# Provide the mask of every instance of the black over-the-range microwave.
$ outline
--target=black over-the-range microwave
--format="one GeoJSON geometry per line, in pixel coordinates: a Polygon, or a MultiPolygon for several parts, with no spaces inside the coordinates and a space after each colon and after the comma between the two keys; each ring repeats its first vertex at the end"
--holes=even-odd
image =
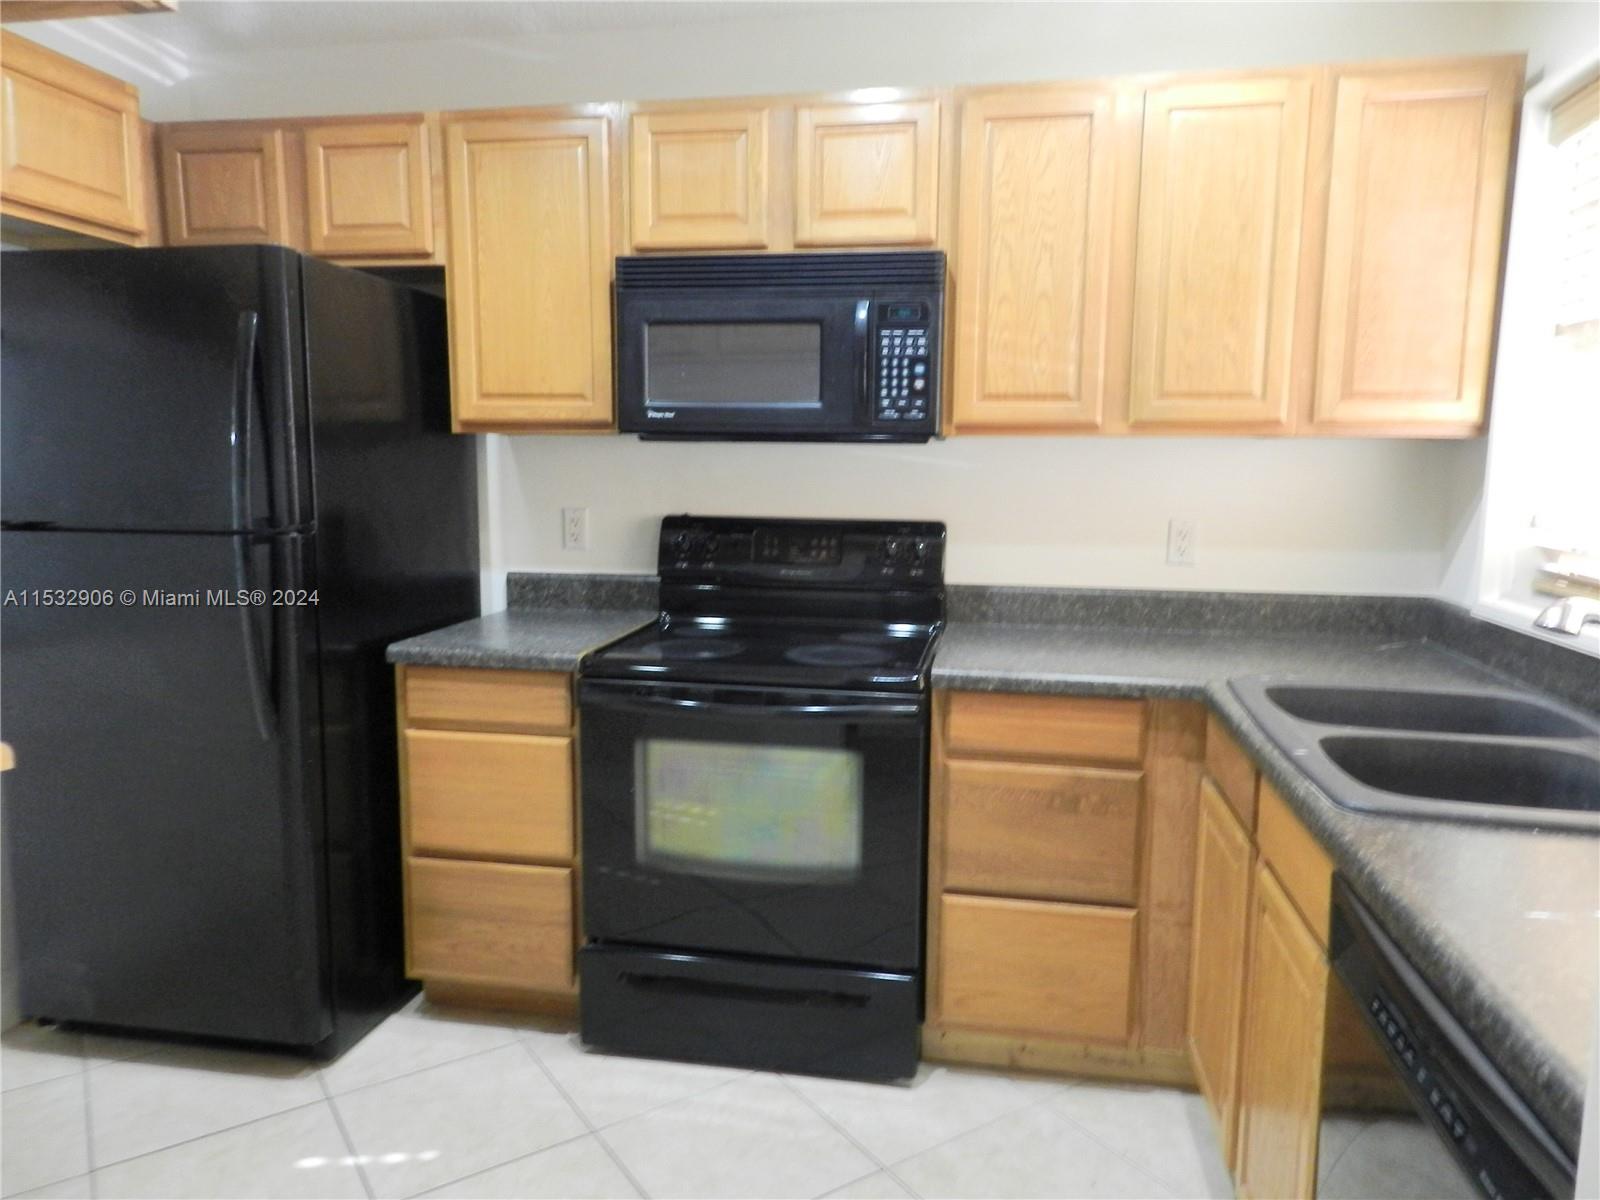
{"type": "Polygon", "coordinates": [[[619,257],[616,266],[616,370],[620,429],[647,437],[918,442],[938,431],[946,262],[942,251],[856,253],[619,257]]]}

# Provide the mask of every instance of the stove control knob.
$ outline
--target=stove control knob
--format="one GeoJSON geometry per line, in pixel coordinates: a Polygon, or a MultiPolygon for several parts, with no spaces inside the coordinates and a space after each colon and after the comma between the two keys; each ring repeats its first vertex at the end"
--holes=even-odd
{"type": "Polygon", "coordinates": [[[929,542],[919,539],[913,544],[912,552],[914,560],[919,564],[924,562],[929,555],[931,547],[929,542]]]}
{"type": "Polygon", "coordinates": [[[892,564],[900,561],[905,551],[905,544],[901,539],[892,537],[885,540],[883,548],[886,561],[892,564]]]}
{"type": "Polygon", "coordinates": [[[674,553],[679,557],[685,557],[689,550],[691,543],[689,535],[680,532],[671,539],[670,546],[674,553]]]}
{"type": "Polygon", "coordinates": [[[704,554],[708,557],[714,556],[718,548],[719,540],[717,535],[713,534],[706,537],[703,547],[704,554]]]}

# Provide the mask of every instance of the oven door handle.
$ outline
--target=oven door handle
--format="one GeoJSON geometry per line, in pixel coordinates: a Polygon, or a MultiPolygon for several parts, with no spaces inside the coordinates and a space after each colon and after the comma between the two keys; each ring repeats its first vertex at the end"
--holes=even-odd
{"type": "Polygon", "coordinates": [[[777,719],[844,719],[853,721],[907,719],[918,717],[923,713],[923,705],[913,701],[902,703],[889,702],[826,704],[791,704],[733,703],[672,697],[617,696],[591,697],[594,703],[608,710],[659,713],[666,710],[687,714],[760,720],[777,719]]]}

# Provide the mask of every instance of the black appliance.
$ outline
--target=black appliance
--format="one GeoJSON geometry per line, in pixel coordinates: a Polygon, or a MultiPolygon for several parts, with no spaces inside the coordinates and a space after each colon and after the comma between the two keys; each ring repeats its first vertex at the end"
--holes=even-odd
{"type": "Polygon", "coordinates": [[[1527,1200],[1537,1197],[1571,1198],[1575,1187],[1575,1148],[1561,1145],[1491,1063],[1342,878],[1334,878],[1329,959],[1371,1042],[1364,1055],[1338,1050],[1343,1062],[1324,1062],[1318,1195],[1329,1196],[1393,1195],[1527,1200]],[[1350,1062],[1386,1062],[1387,1073],[1375,1080],[1350,1073],[1350,1062]]]}
{"type": "Polygon", "coordinates": [[[621,257],[616,264],[616,356],[620,430],[650,437],[922,442],[938,431],[946,256],[934,250],[882,253],[731,255],[621,257]]]}
{"type": "Polygon", "coordinates": [[[582,726],[583,912],[588,944],[579,952],[581,1036],[604,1050],[886,1080],[915,1073],[920,1019],[929,720],[928,669],[943,614],[943,524],[918,522],[755,520],[682,516],[662,522],[659,553],[661,612],[656,623],[590,656],[581,666],[578,693],[582,726]]]}
{"type": "Polygon", "coordinates": [[[32,1017],[266,1043],[331,1055],[348,1046],[414,990],[403,978],[393,680],[382,653],[389,642],[478,612],[474,440],[450,435],[444,305],[436,298],[277,247],[8,252],[2,315],[4,687],[0,721],[18,759],[5,781],[7,869],[15,904],[21,1010],[32,1017]]]}

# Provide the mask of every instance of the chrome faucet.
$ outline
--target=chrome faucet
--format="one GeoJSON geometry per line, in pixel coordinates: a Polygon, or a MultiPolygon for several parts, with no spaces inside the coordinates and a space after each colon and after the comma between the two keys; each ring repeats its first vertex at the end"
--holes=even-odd
{"type": "Polygon", "coordinates": [[[1584,596],[1569,596],[1548,606],[1540,612],[1534,623],[1538,628],[1552,630],[1576,637],[1589,622],[1600,624],[1600,601],[1584,596]]]}

